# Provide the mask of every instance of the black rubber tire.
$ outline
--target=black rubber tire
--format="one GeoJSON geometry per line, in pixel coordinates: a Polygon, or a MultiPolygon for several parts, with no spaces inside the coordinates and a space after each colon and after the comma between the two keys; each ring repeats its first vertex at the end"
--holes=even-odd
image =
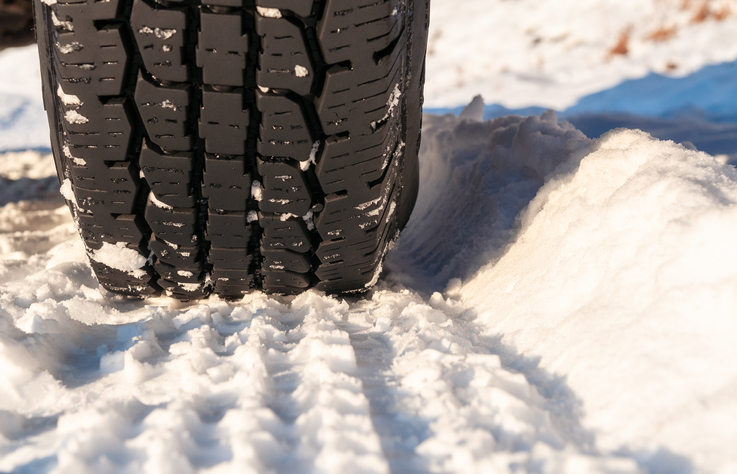
{"type": "Polygon", "coordinates": [[[417,196],[419,141],[429,0],[218,0],[196,1],[108,0],[35,0],[40,57],[57,170],[74,216],[101,286],[113,292],[141,297],[161,293],[185,300],[215,294],[234,299],[255,289],[292,295],[313,287],[330,293],[366,290],[377,280],[385,254],[408,219],[417,196]],[[111,253],[133,262],[147,259],[140,270],[111,262],[111,253]]]}

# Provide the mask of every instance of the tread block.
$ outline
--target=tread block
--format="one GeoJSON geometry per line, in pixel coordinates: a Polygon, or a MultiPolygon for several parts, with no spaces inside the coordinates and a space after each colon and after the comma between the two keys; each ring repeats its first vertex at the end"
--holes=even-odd
{"type": "Polygon", "coordinates": [[[207,155],[206,159],[203,188],[203,196],[208,198],[210,210],[227,211],[245,211],[247,207],[247,201],[250,197],[251,191],[251,175],[246,172],[243,158],[232,160],[225,160],[207,155]]]}
{"type": "Polygon", "coordinates": [[[289,10],[301,17],[307,17],[312,14],[313,8],[314,0],[256,0],[256,5],[263,8],[273,8],[281,10],[289,10]]]}
{"type": "Polygon", "coordinates": [[[261,246],[266,250],[291,250],[296,252],[303,253],[310,251],[311,247],[311,238],[305,222],[302,218],[259,213],[259,222],[264,231],[261,246]]]}
{"type": "Polygon", "coordinates": [[[81,212],[77,215],[80,231],[88,247],[93,248],[100,248],[103,242],[113,243],[124,242],[130,244],[138,245],[142,241],[145,234],[145,223],[141,216],[129,214],[125,215],[114,216],[108,213],[98,213],[97,215],[90,213],[83,213],[81,212]]]}
{"type": "Polygon", "coordinates": [[[71,105],[75,100],[68,99],[71,104],[61,107],[64,118],[62,125],[66,132],[65,141],[66,148],[64,152],[73,162],[79,164],[83,162],[88,166],[92,166],[96,163],[102,165],[104,161],[126,161],[131,147],[132,136],[131,113],[127,101],[123,98],[111,98],[102,102],[95,97],[84,101],[79,101],[81,105],[71,105]]]}
{"type": "Polygon", "coordinates": [[[243,86],[245,82],[245,73],[249,39],[243,30],[244,21],[241,14],[216,14],[203,11],[201,15],[201,21],[196,52],[197,65],[203,69],[203,82],[210,85],[243,86]]]}
{"type": "Polygon", "coordinates": [[[350,187],[358,199],[369,196],[357,196],[361,188],[350,184],[358,181],[367,182],[379,179],[390,164],[392,159],[400,157],[404,149],[404,143],[397,143],[399,131],[398,125],[384,128],[369,136],[331,137],[327,139],[320,160],[316,165],[315,170],[321,186],[324,192],[329,194],[342,192],[350,187]]]}
{"type": "Polygon", "coordinates": [[[246,271],[249,267],[254,256],[248,253],[246,248],[222,248],[212,247],[209,256],[209,260],[215,267],[219,271],[228,269],[246,271]]]}
{"type": "Polygon", "coordinates": [[[130,65],[130,49],[124,40],[125,34],[122,25],[110,25],[98,30],[90,23],[72,22],[75,31],[58,33],[55,48],[55,62],[61,84],[67,93],[87,98],[95,96],[110,96],[119,95],[124,91],[126,74],[130,65]]]}
{"type": "Polygon", "coordinates": [[[403,20],[404,2],[400,0],[326,0],[325,9],[317,28],[323,55],[328,65],[348,61],[358,65],[363,63],[368,64],[374,53],[378,52],[390,46],[399,36],[403,27],[403,20]]]}
{"type": "Polygon", "coordinates": [[[139,166],[156,198],[167,205],[174,207],[191,207],[195,205],[195,198],[192,187],[192,167],[193,153],[181,153],[170,155],[159,153],[144,142],[139,160],[139,166]]]}
{"type": "Polygon", "coordinates": [[[339,237],[361,238],[365,234],[390,217],[396,210],[396,205],[391,199],[395,191],[398,171],[397,161],[395,159],[381,182],[368,186],[357,185],[347,194],[333,194],[326,196],[324,209],[314,220],[316,227],[324,239],[339,237]]]}
{"type": "Polygon", "coordinates": [[[294,273],[286,271],[277,271],[273,272],[264,273],[264,288],[266,288],[269,293],[281,292],[288,293],[294,292],[295,290],[306,289],[311,285],[311,280],[309,275],[300,273],[294,273]]]}
{"type": "Polygon", "coordinates": [[[203,277],[201,267],[196,267],[186,268],[188,267],[175,266],[159,261],[154,264],[154,268],[162,278],[171,282],[180,283],[194,283],[201,284],[203,277]]]}
{"type": "Polygon", "coordinates": [[[135,97],[137,106],[150,140],[166,152],[178,152],[192,149],[193,138],[187,135],[187,122],[190,111],[190,85],[184,85],[173,87],[161,87],[148,82],[139,71],[135,97]]]}
{"type": "Polygon", "coordinates": [[[130,57],[132,52],[125,29],[122,25],[107,25],[98,29],[94,22],[101,20],[111,20],[117,18],[122,11],[124,2],[120,0],[113,0],[106,2],[88,1],[68,2],[60,1],[50,7],[55,18],[52,42],[53,47],[54,65],[66,93],[86,98],[103,95],[108,96],[121,94],[125,86],[125,76],[130,64],[130,57]]]}
{"type": "Polygon", "coordinates": [[[136,296],[152,296],[158,293],[158,290],[150,284],[152,278],[149,274],[141,278],[136,278],[126,273],[116,269],[111,268],[94,260],[90,260],[91,266],[96,275],[99,282],[103,287],[109,291],[125,295],[136,296]]]}
{"type": "Polygon", "coordinates": [[[287,250],[268,250],[262,248],[263,261],[262,268],[267,271],[272,272],[287,271],[297,273],[309,273],[312,269],[311,254],[298,253],[287,250]]]}
{"type": "Polygon", "coordinates": [[[302,110],[298,104],[286,97],[273,94],[265,94],[259,91],[257,95],[257,106],[262,115],[259,133],[258,152],[263,156],[291,158],[301,162],[308,161],[311,157],[314,140],[311,135],[302,110]]]}
{"type": "Polygon", "coordinates": [[[208,237],[214,246],[226,248],[247,248],[252,234],[251,225],[247,223],[247,216],[245,212],[237,212],[224,214],[212,213],[209,214],[207,226],[208,237]]]}
{"type": "Polygon", "coordinates": [[[196,209],[186,208],[177,208],[169,209],[163,208],[152,202],[149,195],[145,211],[145,217],[154,235],[163,240],[179,245],[190,245],[197,241],[196,231],[197,217],[196,209]]]}
{"type": "Polygon", "coordinates": [[[215,269],[210,277],[215,282],[215,290],[218,294],[229,297],[241,296],[248,293],[253,286],[253,275],[244,270],[215,269]]]}
{"type": "Polygon", "coordinates": [[[243,106],[244,98],[242,91],[226,92],[217,92],[206,89],[203,93],[203,104],[201,110],[201,116],[199,120],[199,131],[201,138],[205,139],[207,153],[231,155],[241,155],[245,154],[248,135],[247,129],[250,121],[250,111],[243,106]]]}
{"type": "Polygon", "coordinates": [[[262,177],[264,186],[263,197],[259,204],[260,211],[267,212],[290,213],[300,217],[306,215],[311,206],[311,194],[305,175],[296,164],[281,162],[259,161],[258,166],[259,173],[262,177]]]}
{"type": "Polygon", "coordinates": [[[83,189],[107,191],[114,193],[135,193],[137,189],[139,178],[136,174],[135,166],[129,161],[109,163],[104,162],[78,163],[71,163],[68,169],[71,171],[71,179],[76,189],[83,188],[83,189]]]}
{"type": "MultiPolygon", "coordinates": [[[[108,167],[103,164],[99,168],[105,168],[98,173],[93,173],[92,177],[85,178],[83,173],[78,169],[72,173],[72,180],[78,208],[95,213],[126,214],[132,214],[137,197],[137,178],[133,173],[132,165],[129,161],[121,163],[115,163],[108,167]]],[[[86,168],[82,169],[85,173],[90,170],[86,168]]]]}
{"type": "Polygon", "coordinates": [[[202,264],[198,261],[199,255],[199,250],[197,246],[186,246],[173,244],[157,238],[154,234],[149,243],[149,249],[156,255],[157,259],[163,263],[177,267],[188,268],[202,268],[202,264]]]}
{"type": "Polygon", "coordinates": [[[332,66],[327,72],[322,92],[315,102],[324,132],[331,135],[348,132],[352,135],[370,135],[393,116],[399,113],[402,93],[400,82],[404,65],[403,57],[397,54],[382,59],[382,62],[369,72],[343,65],[332,66]]]}
{"type": "Polygon", "coordinates": [[[141,0],[136,0],[133,5],[130,22],[140,52],[147,71],[159,80],[175,82],[187,82],[190,76],[187,66],[184,62],[188,20],[186,8],[182,7],[166,8],[153,8],[141,0]]]}
{"type": "Polygon", "coordinates": [[[256,29],[261,38],[260,66],[257,72],[257,82],[260,86],[275,89],[290,90],[300,95],[306,95],[310,93],[315,75],[313,62],[308,52],[302,28],[286,18],[273,18],[260,15],[256,15],[256,29]]]}
{"type": "Polygon", "coordinates": [[[157,282],[159,286],[161,286],[167,296],[180,299],[187,301],[191,299],[198,299],[206,297],[209,293],[202,283],[188,283],[168,280],[160,277],[157,282]]]}

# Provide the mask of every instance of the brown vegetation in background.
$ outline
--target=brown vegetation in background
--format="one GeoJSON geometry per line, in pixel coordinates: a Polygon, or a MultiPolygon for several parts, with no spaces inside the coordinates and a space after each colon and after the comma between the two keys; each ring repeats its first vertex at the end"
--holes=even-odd
{"type": "Polygon", "coordinates": [[[701,23],[711,18],[717,21],[722,21],[728,17],[731,13],[729,6],[725,5],[721,8],[717,10],[711,8],[708,0],[704,0],[698,7],[692,19],[692,23],[701,23]]]}
{"type": "Polygon", "coordinates": [[[0,0],[0,50],[8,47],[28,45],[34,42],[32,5],[31,0],[0,0]]]}
{"type": "Polygon", "coordinates": [[[712,14],[713,18],[717,21],[722,21],[728,17],[731,13],[729,6],[725,5],[724,7],[717,11],[712,14]]]}
{"type": "Polygon", "coordinates": [[[618,55],[626,56],[629,52],[629,48],[628,46],[632,29],[630,26],[621,32],[619,39],[617,43],[609,52],[607,58],[608,59],[618,55]]]}
{"type": "Polygon", "coordinates": [[[662,42],[670,40],[677,32],[677,28],[674,26],[669,27],[661,26],[661,27],[649,34],[645,39],[655,42],[662,42]]]}
{"type": "Polygon", "coordinates": [[[704,1],[699,8],[696,13],[691,22],[698,23],[703,22],[711,16],[711,11],[707,1],[704,1]]]}

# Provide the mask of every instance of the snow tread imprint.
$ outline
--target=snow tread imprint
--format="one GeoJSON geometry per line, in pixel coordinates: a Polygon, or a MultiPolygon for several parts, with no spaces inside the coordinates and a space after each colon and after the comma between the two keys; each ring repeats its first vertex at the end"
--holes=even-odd
{"type": "Polygon", "coordinates": [[[417,12],[427,8],[427,3],[404,0],[211,0],[201,2],[158,2],[151,0],[61,0],[49,6],[36,0],[40,49],[54,149],[61,180],[69,179],[75,200],[69,202],[101,285],[111,291],[140,297],[163,293],[186,301],[213,293],[235,299],[258,288],[270,293],[295,294],[312,287],[329,292],[362,291],[376,281],[385,254],[401,228],[397,211],[410,212],[416,190],[405,190],[403,183],[417,180],[405,174],[406,142],[414,136],[408,125],[421,111],[421,100],[406,101],[407,92],[422,87],[422,77],[412,67],[425,48],[412,47],[413,30],[426,30],[425,17],[417,12]],[[107,244],[134,250],[147,260],[139,271],[119,270],[94,257],[107,244]]]}

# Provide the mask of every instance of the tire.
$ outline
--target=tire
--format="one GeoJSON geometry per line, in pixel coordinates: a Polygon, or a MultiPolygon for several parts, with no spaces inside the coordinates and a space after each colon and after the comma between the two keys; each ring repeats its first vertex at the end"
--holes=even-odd
{"type": "Polygon", "coordinates": [[[364,291],[377,281],[385,254],[409,218],[418,190],[418,157],[429,0],[255,0],[161,1],[141,0],[34,1],[46,103],[59,178],[100,284],[110,292],[145,297],[162,293],[184,300],[215,294],[232,299],[259,288],[269,293],[294,294],[313,287],[329,293],[364,291]]]}

